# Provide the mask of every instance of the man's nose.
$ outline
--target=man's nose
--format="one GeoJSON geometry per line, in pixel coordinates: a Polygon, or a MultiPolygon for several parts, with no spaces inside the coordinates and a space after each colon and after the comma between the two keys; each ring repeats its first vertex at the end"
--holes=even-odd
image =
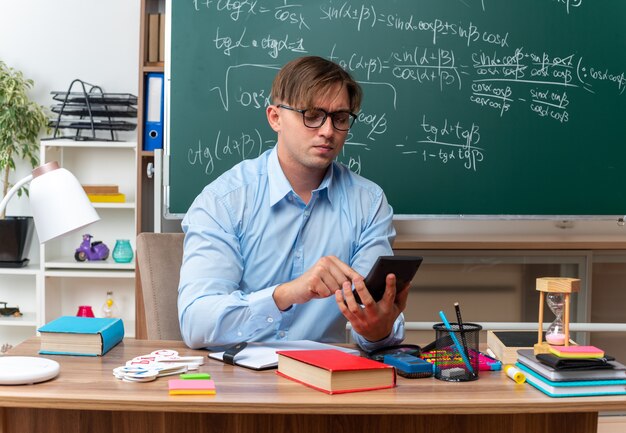
{"type": "Polygon", "coordinates": [[[331,116],[327,116],[327,117],[324,122],[319,128],[320,131],[319,131],[321,135],[328,136],[334,134],[335,130],[334,125],[333,127],[331,116]]]}

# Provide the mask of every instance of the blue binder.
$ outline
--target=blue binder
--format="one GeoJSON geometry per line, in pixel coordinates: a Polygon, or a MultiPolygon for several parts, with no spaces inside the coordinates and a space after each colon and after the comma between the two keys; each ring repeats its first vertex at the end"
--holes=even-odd
{"type": "Polygon", "coordinates": [[[164,101],[164,73],[148,73],[146,76],[146,91],[144,119],[145,119],[143,149],[148,151],[163,148],[163,133],[164,101]]]}

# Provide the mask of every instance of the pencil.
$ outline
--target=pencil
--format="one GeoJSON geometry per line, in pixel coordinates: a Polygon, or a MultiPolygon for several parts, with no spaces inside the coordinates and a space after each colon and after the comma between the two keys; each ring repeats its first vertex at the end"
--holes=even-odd
{"type": "Polygon", "coordinates": [[[455,302],[454,305],[456,313],[457,320],[461,337],[461,339],[463,347],[465,353],[468,358],[470,357],[469,354],[467,343],[464,331],[462,318],[461,316],[460,307],[458,302],[455,302]]]}

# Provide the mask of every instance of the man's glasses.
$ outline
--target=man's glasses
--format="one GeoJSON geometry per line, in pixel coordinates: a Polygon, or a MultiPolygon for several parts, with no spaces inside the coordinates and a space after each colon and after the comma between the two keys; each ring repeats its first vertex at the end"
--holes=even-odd
{"type": "Polygon", "coordinates": [[[276,106],[292,111],[297,112],[302,114],[304,125],[310,128],[318,128],[322,126],[328,117],[330,117],[334,128],[340,131],[348,131],[351,127],[356,119],[356,115],[348,111],[344,111],[328,112],[322,109],[317,108],[311,109],[297,109],[283,104],[279,104],[276,106]]]}

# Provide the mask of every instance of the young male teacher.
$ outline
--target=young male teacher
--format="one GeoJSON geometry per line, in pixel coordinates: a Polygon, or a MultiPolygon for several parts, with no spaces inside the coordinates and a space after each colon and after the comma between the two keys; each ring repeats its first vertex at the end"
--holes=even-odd
{"type": "Polygon", "coordinates": [[[364,277],[380,255],[390,255],[395,231],[392,225],[392,210],[381,188],[334,161],[341,150],[361,104],[362,93],[359,85],[338,65],[319,57],[302,57],[288,63],[277,73],[272,88],[272,104],[265,110],[269,124],[277,134],[276,146],[255,159],[241,162],[207,186],[194,201],[182,222],[185,235],[178,301],[180,328],[185,343],[192,348],[221,348],[241,342],[260,341],[313,340],[323,342],[345,342],[346,319],[351,323],[353,339],[365,350],[400,343],[404,337],[404,319],[402,313],[406,305],[408,289],[396,294],[396,276],[387,275],[385,296],[376,304],[364,285],[364,277]],[[364,306],[357,305],[352,292],[352,285],[358,291],[364,306]]]}

